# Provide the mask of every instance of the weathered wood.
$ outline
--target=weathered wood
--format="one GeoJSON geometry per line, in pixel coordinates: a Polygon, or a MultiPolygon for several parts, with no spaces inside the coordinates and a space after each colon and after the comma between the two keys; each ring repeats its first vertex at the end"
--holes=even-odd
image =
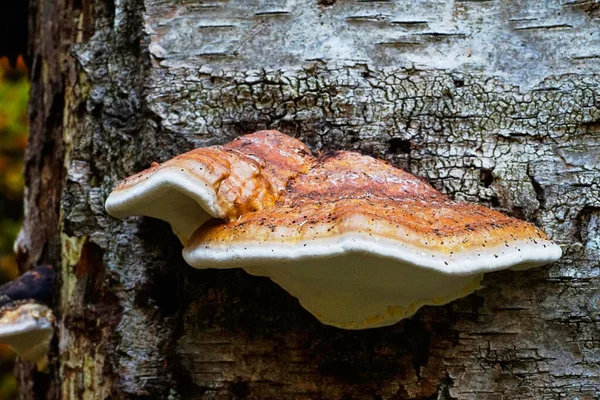
{"type": "Polygon", "coordinates": [[[35,14],[38,21],[62,21],[37,30],[36,53],[50,68],[40,66],[34,76],[32,131],[28,163],[28,217],[21,243],[26,243],[28,265],[43,260],[55,264],[61,276],[57,307],[60,322],[47,397],[84,398],[241,398],[406,399],[597,398],[600,394],[600,78],[599,13],[594,2],[427,1],[423,2],[368,1],[260,2],[253,4],[239,0],[203,2],[141,0],[64,2],[52,7],[40,1],[35,14]],[[425,307],[415,317],[390,327],[363,331],[345,331],[321,325],[273,282],[236,271],[196,271],[184,264],[180,245],[165,223],[147,218],[112,219],[104,212],[103,201],[120,178],[199,145],[225,142],[238,135],[265,128],[277,129],[301,138],[315,150],[354,149],[388,160],[425,179],[456,198],[480,202],[537,223],[566,250],[564,258],[553,266],[521,272],[487,274],[482,291],[443,307],[425,307]]]}

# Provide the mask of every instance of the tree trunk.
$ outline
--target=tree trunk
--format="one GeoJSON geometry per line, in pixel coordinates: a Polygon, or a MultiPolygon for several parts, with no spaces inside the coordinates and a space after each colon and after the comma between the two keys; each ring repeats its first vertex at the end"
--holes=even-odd
{"type": "Polygon", "coordinates": [[[60,276],[56,289],[57,332],[48,373],[37,373],[29,364],[20,364],[21,398],[322,399],[594,399],[600,397],[600,215],[600,8],[595,1],[513,1],[485,0],[370,1],[354,0],[275,1],[85,0],[37,0],[30,9],[32,62],[31,134],[27,158],[27,218],[17,246],[24,268],[43,262],[52,263],[60,276]],[[181,245],[165,223],[149,218],[112,219],[103,209],[106,196],[123,177],[192,148],[226,142],[239,135],[267,128],[297,136],[314,150],[351,149],[385,159],[431,182],[435,187],[457,199],[479,202],[535,223],[564,248],[564,258],[550,266],[527,271],[488,273],[481,291],[445,306],[424,307],[413,317],[389,327],[351,332],[322,325],[275,283],[237,270],[194,270],[181,259],[181,245]]]}

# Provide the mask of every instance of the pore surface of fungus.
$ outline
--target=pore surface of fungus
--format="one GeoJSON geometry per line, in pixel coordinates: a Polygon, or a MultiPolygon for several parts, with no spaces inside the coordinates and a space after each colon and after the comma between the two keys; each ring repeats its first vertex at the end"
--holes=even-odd
{"type": "Polygon", "coordinates": [[[262,131],[250,135],[246,135],[225,145],[196,149],[178,156],[162,164],[154,166],[126,179],[111,193],[106,202],[107,213],[116,217],[143,215],[162,219],[170,223],[174,231],[183,242],[203,223],[210,218],[234,219],[246,212],[260,210],[273,204],[286,186],[289,179],[307,171],[315,160],[302,142],[276,131],[262,131]]]}
{"type": "Polygon", "coordinates": [[[52,311],[46,306],[30,300],[11,303],[1,308],[0,309],[0,343],[5,343],[12,347],[19,356],[28,361],[32,361],[37,363],[40,370],[44,368],[47,361],[47,355],[54,330],[53,327],[54,317],[52,311]]]}
{"type": "MultiPolygon", "coordinates": [[[[186,261],[195,268],[243,268],[251,274],[269,277],[299,299],[302,305],[324,323],[348,329],[359,329],[389,325],[413,314],[424,304],[443,304],[471,293],[478,288],[483,273],[506,268],[526,269],[552,262],[560,257],[562,251],[533,225],[479,205],[453,201],[422,180],[382,161],[356,153],[340,151],[316,160],[301,143],[282,134],[260,132],[209,151],[225,151],[235,144],[234,154],[238,157],[248,138],[256,137],[252,156],[242,155],[257,162],[256,173],[235,175],[266,184],[250,184],[251,190],[243,191],[245,183],[236,178],[226,190],[221,190],[224,180],[233,172],[221,173],[220,185],[212,185],[210,202],[195,198],[193,203],[177,203],[180,208],[202,205],[207,215],[201,222],[205,221],[186,242],[183,254],[186,261]],[[294,155],[291,161],[282,161],[283,153],[294,155]]],[[[148,200],[136,199],[112,215],[151,215],[173,223],[172,211],[161,209],[147,211],[148,200]]],[[[206,178],[194,181],[187,193],[205,190],[206,178]]],[[[138,177],[122,184],[117,191],[134,187],[144,178],[138,177]]],[[[201,168],[224,168],[219,155],[214,166],[203,159],[201,168]]],[[[228,171],[233,171],[237,165],[247,168],[240,160],[227,161],[228,171]]],[[[145,174],[157,175],[170,161],[145,174]]],[[[134,196],[144,196],[153,191],[135,189],[134,196]]],[[[158,199],[153,192],[148,198],[158,199]]]]}

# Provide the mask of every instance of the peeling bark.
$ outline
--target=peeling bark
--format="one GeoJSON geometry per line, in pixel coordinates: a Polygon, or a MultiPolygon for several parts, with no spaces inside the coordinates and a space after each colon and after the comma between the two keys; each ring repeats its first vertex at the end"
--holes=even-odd
{"type": "Polygon", "coordinates": [[[590,2],[524,2],[476,1],[377,2],[327,1],[248,4],[240,0],[192,3],[172,0],[62,1],[52,5],[40,1],[34,9],[32,121],[27,163],[27,220],[19,242],[24,267],[46,261],[59,270],[56,306],[59,324],[49,374],[34,374],[29,366],[21,364],[22,398],[116,398],[457,399],[592,399],[600,397],[600,81],[598,8],[590,2]],[[313,150],[352,149],[383,158],[427,180],[456,199],[479,202],[535,223],[565,249],[565,256],[552,266],[523,272],[500,272],[486,275],[482,291],[442,307],[424,307],[414,317],[389,327],[363,331],[344,331],[319,324],[293,297],[268,280],[237,271],[192,270],[180,257],[181,246],[166,224],[149,218],[111,219],[104,211],[104,199],[121,178],[197,146],[219,143],[258,129],[277,129],[304,140],[313,150]]]}

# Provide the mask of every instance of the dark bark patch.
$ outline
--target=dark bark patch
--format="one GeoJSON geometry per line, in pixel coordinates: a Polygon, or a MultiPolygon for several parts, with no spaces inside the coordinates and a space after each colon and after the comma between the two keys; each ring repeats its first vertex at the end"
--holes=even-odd
{"type": "Polygon", "coordinates": [[[421,368],[427,365],[429,357],[429,351],[431,343],[431,334],[429,330],[419,319],[410,319],[406,321],[405,328],[405,332],[409,342],[409,346],[412,350],[412,365],[417,377],[421,378],[421,368]]]}
{"type": "MultiPolygon", "coordinates": [[[[81,254],[78,262],[74,267],[75,276],[80,279],[93,275],[98,275],[99,269],[103,272],[104,267],[102,263],[102,259],[103,251],[99,246],[91,242],[86,242],[81,249],[81,254]]],[[[65,246],[69,246],[68,242],[65,246]]]]}
{"type": "Polygon", "coordinates": [[[180,310],[180,299],[179,295],[180,275],[180,271],[189,268],[183,261],[180,255],[181,251],[181,244],[172,232],[170,228],[165,222],[150,218],[145,218],[142,224],[140,235],[142,236],[149,249],[156,249],[161,248],[168,253],[167,259],[178,261],[171,263],[164,263],[148,260],[147,266],[149,274],[148,285],[143,287],[138,288],[136,296],[136,303],[143,307],[155,306],[163,318],[175,316],[180,310]]]}
{"type": "Polygon", "coordinates": [[[456,78],[454,78],[453,81],[455,87],[457,88],[461,88],[465,86],[465,82],[464,79],[456,78]]]}
{"type": "Polygon", "coordinates": [[[456,398],[450,395],[450,389],[452,388],[454,381],[450,376],[446,375],[440,382],[437,388],[437,392],[428,397],[427,400],[456,400],[456,398]]]}
{"type": "Polygon", "coordinates": [[[411,144],[409,140],[407,140],[399,138],[393,138],[388,141],[390,152],[396,154],[402,153],[400,154],[410,154],[411,150],[411,144]]]}
{"type": "Polygon", "coordinates": [[[585,246],[587,242],[598,234],[598,230],[600,230],[600,207],[595,207],[587,206],[582,208],[578,214],[576,220],[579,222],[575,225],[577,226],[576,233],[577,239],[585,246]]]}
{"type": "Polygon", "coordinates": [[[480,170],[480,180],[484,186],[485,187],[487,188],[491,186],[493,182],[494,178],[493,177],[492,170],[490,169],[485,169],[485,168],[480,170]]]}
{"type": "Polygon", "coordinates": [[[80,259],[74,268],[77,279],[76,285],[77,289],[76,294],[82,296],[81,302],[74,302],[73,307],[65,318],[65,326],[73,332],[79,332],[87,337],[91,337],[93,343],[106,343],[106,338],[102,338],[102,331],[99,326],[116,328],[121,318],[121,310],[117,298],[110,290],[110,282],[103,261],[103,250],[96,244],[88,242],[83,245],[80,259]]]}
{"type": "Polygon", "coordinates": [[[336,2],[338,0],[317,0],[317,4],[322,7],[328,7],[333,6],[336,2]]]}
{"type": "Polygon", "coordinates": [[[244,399],[248,397],[250,393],[250,388],[248,382],[247,382],[241,379],[243,378],[238,378],[238,380],[230,385],[229,388],[230,392],[236,396],[236,399],[244,399]]]}

